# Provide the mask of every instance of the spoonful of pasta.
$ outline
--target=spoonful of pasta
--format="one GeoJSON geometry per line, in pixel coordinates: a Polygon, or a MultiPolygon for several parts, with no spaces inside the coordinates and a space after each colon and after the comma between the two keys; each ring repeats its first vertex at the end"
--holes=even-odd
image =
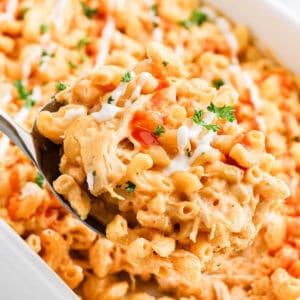
{"type": "MultiPolygon", "coordinates": [[[[62,149],[61,145],[55,143],[41,135],[37,127],[36,120],[31,132],[28,132],[23,129],[0,107],[0,131],[7,135],[14,144],[20,148],[33,163],[46,180],[51,190],[64,207],[71,213],[78,218],[89,227],[98,233],[105,236],[105,226],[99,221],[90,215],[89,215],[83,220],[70,203],[64,199],[61,195],[57,193],[53,186],[53,182],[60,174],[59,168],[62,149]]],[[[48,111],[52,113],[57,111],[63,105],[54,100],[44,106],[41,111],[48,111]]]]}

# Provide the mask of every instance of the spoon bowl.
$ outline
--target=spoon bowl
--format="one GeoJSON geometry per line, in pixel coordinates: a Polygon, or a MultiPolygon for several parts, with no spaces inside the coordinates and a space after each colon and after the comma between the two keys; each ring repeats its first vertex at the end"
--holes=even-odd
{"type": "MultiPolygon", "coordinates": [[[[82,222],[97,233],[105,236],[105,225],[89,214],[85,220],[82,220],[76,212],[72,208],[67,200],[57,193],[53,187],[53,182],[60,174],[59,167],[62,150],[62,146],[54,143],[40,134],[35,121],[31,133],[27,132],[18,125],[16,123],[1,107],[0,109],[0,131],[7,135],[10,140],[23,151],[26,155],[33,163],[46,180],[51,190],[56,197],[65,208],[82,222]]],[[[40,111],[45,111],[54,112],[58,111],[62,104],[54,100],[44,106],[40,111]]]]}

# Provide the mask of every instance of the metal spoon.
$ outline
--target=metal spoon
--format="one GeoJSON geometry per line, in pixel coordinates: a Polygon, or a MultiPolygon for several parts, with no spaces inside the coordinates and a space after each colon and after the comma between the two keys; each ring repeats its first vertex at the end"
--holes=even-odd
{"type": "MultiPolygon", "coordinates": [[[[89,214],[86,220],[82,220],[77,213],[73,210],[68,201],[67,201],[55,191],[52,184],[55,179],[60,175],[59,166],[61,155],[62,147],[52,142],[40,134],[38,130],[35,122],[31,133],[26,131],[16,124],[16,123],[4,110],[0,108],[0,130],[17,146],[22,150],[33,163],[46,180],[51,190],[56,197],[69,212],[70,212],[91,229],[105,237],[105,226],[95,218],[89,214]]],[[[56,112],[63,105],[54,100],[44,106],[40,111],[45,111],[56,112]]]]}

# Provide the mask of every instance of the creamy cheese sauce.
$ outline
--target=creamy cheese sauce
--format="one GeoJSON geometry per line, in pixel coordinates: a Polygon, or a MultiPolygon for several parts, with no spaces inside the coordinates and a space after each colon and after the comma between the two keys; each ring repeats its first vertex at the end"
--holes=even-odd
{"type": "Polygon", "coordinates": [[[112,17],[110,15],[107,19],[105,26],[103,30],[102,35],[98,42],[98,48],[99,52],[96,59],[96,68],[100,66],[104,65],[107,56],[109,51],[110,45],[111,40],[115,29],[115,23],[112,17]]]}
{"type": "Polygon", "coordinates": [[[153,40],[157,42],[161,43],[163,38],[163,32],[161,28],[157,27],[153,30],[153,40]]]}

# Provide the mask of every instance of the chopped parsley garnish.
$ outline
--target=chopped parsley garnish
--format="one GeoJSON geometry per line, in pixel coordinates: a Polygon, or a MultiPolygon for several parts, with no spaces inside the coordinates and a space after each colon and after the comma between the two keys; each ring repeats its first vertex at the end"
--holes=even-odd
{"type": "Polygon", "coordinates": [[[85,2],[81,2],[81,6],[82,10],[86,17],[91,18],[95,16],[97,14],[98,10],[95,8],[90,8],[85,2]]]}
{"type": "Polygon", "coordinates": [[[178,22],[178,25],[182,26],[186,29],[190,29],[192,25],[192,22],[189,20],[182,20],[178,22]]]}
{"type": "Polygon", "coordinates": [[[114,102],[114,98],[113,100],[112,96],[109,96],[108,100],[107,101],[108,104],[110,104],[114,102]]]}
{"type": "Polygon", "coordinates": [[[214,132],[217,132],[220,128],[220,126],[215,124],[209,124],[205,123],[202,119],[204,114],[203,110],[195,110],[194,114],[192,118],[195,123],[199,125],[200,125],[208,130],[210,130],[214,132]]]}
{"type": "Polygon", "coordinates": [[[200,125],[208,130],[210,130],[214,132],[218,132],[220,128],[220,126],[215,124],[210,124],[204,123],[202,120],[202,123],[200,125]]]}
{"type": "Polygon", "coordinates": [[[212,82],[212,85],[217,89],[218,89],[225,84],[223,80],[219,78],[218,79],[214,79],[212,82]]]}
{"type": "Polygon", "coordinates": [[[51,57],[54,57],[54,53],[50,53],[45,50],[42,50],[41,56],[43,57],[47,56],[51,57]]]}
{"type": "Polygon", "coordinates": [[[156,135],[160,135],[160,134],[165,132],[165,130],[163,126],[162,125],[158,125],[154,131],[153,133],[156,135]]]}
{"type": "Polygon", "coordinates": [[[191,151],[188,147],[186,150],[186,153],[189,158],[190,156],[191,158],[191,151]]]}
{"type": "Polygon", "coordinates": [[[182,26],[187,29],[189,29],[193,26],[191,25],[197,25],[199,26],[203,24],[207,19],[207,15],[206,14],[202,12],[197,10],[193,10],[189,19],[182,20],[178,22],[178,25],[182,26]]]}
{"type": "Polygon", "coordinates": [[[62,91],[66,89],[67,87],[67,85],[62,82],[59,82],[55,84],[55,86],[57,90],[58,91],[62,91]]]}
{"type": "Polygon", "coordinates": [[[130,193],[131,193],[135,191],[136,185],[130,181],[128,181],[126,182],[127,186],[124,188],[130,193]]]}
{"type": "Polygon", "coordinates": [[[207,16],[206,14],[202,12],[197,10],[193,10],[191,15],[190,20],[191,22],[198,25],[199,26],[207,20],[207,16]]]}
{"type": "Polygon", "coordinates": [[[34,99],[28,98],[25,103],[25,107],[29,109],[33,107],[35,105],[35,101],[33,100],[34,99]]]}
{"type": "Polygon", "coordinates": [[[299,140],[300,140],[298,136],[295,136],[295,138],[294,136],[292,140],[295,142],[299,142],[299,140]]]}
{"type": "Polygon", "coordinates": [[[164,61],[162,62],[163,66],[167,66],[169,63],[170,62],[164,61]]]}
{"type": "Polygon", "coordinates": [[[41,173],[38,172],[35,178],[35,183],[41,188],[45,187],[44,186],[44,179],[41,173]]]}
{"type": "Polygon", "coordinates": [[[68,61],[68,66],[69,64],[70,68],[74,69],[78,67],[78,65],[71,61],[68,61]]]}
{"type": "Polygon", "coordinates": [[[41,24],[40,27],[40,33],[44,34],[45,33],[49,30],[49,26],[46,24],[41,24]]]}
{"type": "Polygon", "coordinates": [[[21,80],[17,80],[14,82],[14,86],[17,88],[18,92],[18,98],[21,100],[27,100],[28,97],[32,95],[32,92],[27,91],[23,84],[21,80]]]}
{"type": "Polygon", "coordinates": [[[88,58],[88,56],[84,53],[83,53],[80,58],[81,62],[86,62],[88,58]]]}
{"type": "Polygon", "coordinates": [[[93,176],[96,176],[97,172],[96,174],[96,170],[93,170],[92,173],[93,176]]]}
{"type": "Polygon", "coordinates": [[[209,106],[207,107],[208,111],[215,113],[219,119],[226,119],[230,122],[231,122],[235,121],[234,108],[233,106],[229,106],[225,105],[221,107],[218,107],[216,106],[211,102],[209,106]]]}
{"type": "Polygon", "coordinates": [[[153,4],[152,6],[151,4],[151,11],[153,12],[154,16],[158,16],[158,11],[157,4],[153,4]]]}
{"type": "Polygon", "coordinates": [[[25,16],[29,10],[29,7],[26,7],[22,9],[21,12],[21,19],[24,19],[25,16]]]}
{"type": "Polygon", "coordinates": [[[202,119],[204,114],[203,110],[195,110],[194,114],[192,118],[195,123],[199,125],[201,125],[202,119]]]}
{"type": "Polygon", "coordinates": [[[130,71],[126,71],[122,78],[121,77],[121,82],[127,83],[131,81],[132,80],[132,76],[130,71]]]}
{"type": "Polygon", "coordinates": [[[83,37],[85,38],[80,39],[77,44],[77,49],[80,51],[88,44],[90,43],[89,39],[87,37],[83,37]]]}

